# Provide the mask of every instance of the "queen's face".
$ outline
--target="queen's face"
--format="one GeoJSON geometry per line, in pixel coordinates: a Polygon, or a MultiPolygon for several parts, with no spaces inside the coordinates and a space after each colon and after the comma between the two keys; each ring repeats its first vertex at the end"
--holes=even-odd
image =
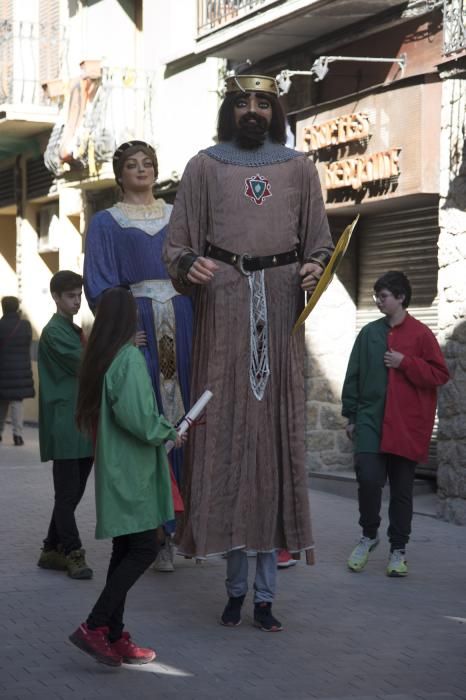
{"type": "Polygon", "coordinates": [[[144,152],[140,151],[128,157],[124,162],[120,179],[120,183],[124,191],[143,192],[152,189],[155,181],[155,173],[153,160],[148,156],[144,152]]]}

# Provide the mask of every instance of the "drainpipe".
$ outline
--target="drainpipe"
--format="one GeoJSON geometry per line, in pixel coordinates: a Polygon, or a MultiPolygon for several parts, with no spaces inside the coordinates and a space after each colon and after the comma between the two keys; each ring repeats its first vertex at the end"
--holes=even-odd
{"type": "Polygon", "coordinates": [[[15,198],[16,210],[16,263],[17,295],[21,304],[23,297],[23,241],[22,228],[24,220],[25,202],[25,179],[24,156],[18,155],[15,160],[14,175],[15,198]]]}

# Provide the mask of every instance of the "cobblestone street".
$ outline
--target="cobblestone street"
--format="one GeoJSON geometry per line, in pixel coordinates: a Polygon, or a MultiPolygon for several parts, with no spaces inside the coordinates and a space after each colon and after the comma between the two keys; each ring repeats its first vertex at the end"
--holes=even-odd
{"type": "Polygon", "coordinates": [[[389,546],[384,538],[362,574],[352,574],[344,567],[347,556],[359,536],[355,500],[317,491],[310,494],[318,559],[315,567],[306,567],[303,562],[279,573],[279,591],[274,610],[286,629],[281,634],[265,634],[252,627],[252,601],[245,600],[243,624],[238,629],[226,629],[217,623],[225,601],[223,560],[215,559],[199,566],[178,556],[175,574],[162,574],[149,570],[129,594],[126,613],[127,626],[137,642],[157,648],[158,661],[143,667],[107,668],[81,653],[68,642],[68,636],[85,618],[102,587],[111,542],[94,540],[93,486],[91,482],[76,515],[88,558],[96,573],[92,581],[73,581],[63,573],[39,570],[36,564],[52,507],[51,465],[38,462],[37,430],[27,427],[24,447],[11,447],[10,425],[6,428],[0,448],[1,488],[1,528],[5,550],[0,564],[1,626],[0,697],[4,700],[94,699],[233,700],[258,698],[299,700],[322,699],[444,700],[466,698],[466,529],[421,514],[415,515],[409,557],[410,575],[405,579],[389,579],[384,575],[389,546]]]}

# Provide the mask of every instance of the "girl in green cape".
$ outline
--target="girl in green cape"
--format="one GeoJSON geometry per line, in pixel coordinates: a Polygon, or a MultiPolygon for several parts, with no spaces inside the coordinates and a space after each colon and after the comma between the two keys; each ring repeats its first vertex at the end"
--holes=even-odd
{"type": "Polygon", "coordinates": [[[158,548],[156,528],[174,517],[169,468],[164,442],[172,440],[178,448],[185,440],[177,434],[172,424],[159,414],[144,358],[134,344],[137,322],[136,304],[129,290],[118,287],[105,291],[101,297],[81,368],[77,413],[77,422],[80,429],[95,437],[96,538],[113,538],[112,552],[105,586],[87,619],[69,638],[72,643],[102,663],[118,667],[123,663],[142,664],[151,662],[156,656],[154,650],[137,647],[124,627],[123,616],[127,592],[156,558],[158,548]]]}

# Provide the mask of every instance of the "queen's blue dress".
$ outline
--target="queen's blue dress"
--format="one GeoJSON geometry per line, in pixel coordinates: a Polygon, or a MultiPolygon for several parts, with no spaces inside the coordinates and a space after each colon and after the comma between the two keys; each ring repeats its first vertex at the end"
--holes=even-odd
{"type": "MultiPolygon", "coordinates": [[[[162,261],[162,248],[165,240],[172,206],[157,198],[151,205],[138,205],[119,203],[109,209],[97,213],[92,218],[86,238],[84,268],[84,289],[89,305],[94,309],[102,292],[109,288],[121,285],[128,286],[136,299],[138,307],[138,329],[146,332],[147,346],[140,348],[145,357],[159,409],[174,424],[189,408],[193,307],[189,297],[179,295],[174,288],[162,261]]],[[[172,451],[172,465],[178,484],[181,476],[182,449],[172,451]]]]}

